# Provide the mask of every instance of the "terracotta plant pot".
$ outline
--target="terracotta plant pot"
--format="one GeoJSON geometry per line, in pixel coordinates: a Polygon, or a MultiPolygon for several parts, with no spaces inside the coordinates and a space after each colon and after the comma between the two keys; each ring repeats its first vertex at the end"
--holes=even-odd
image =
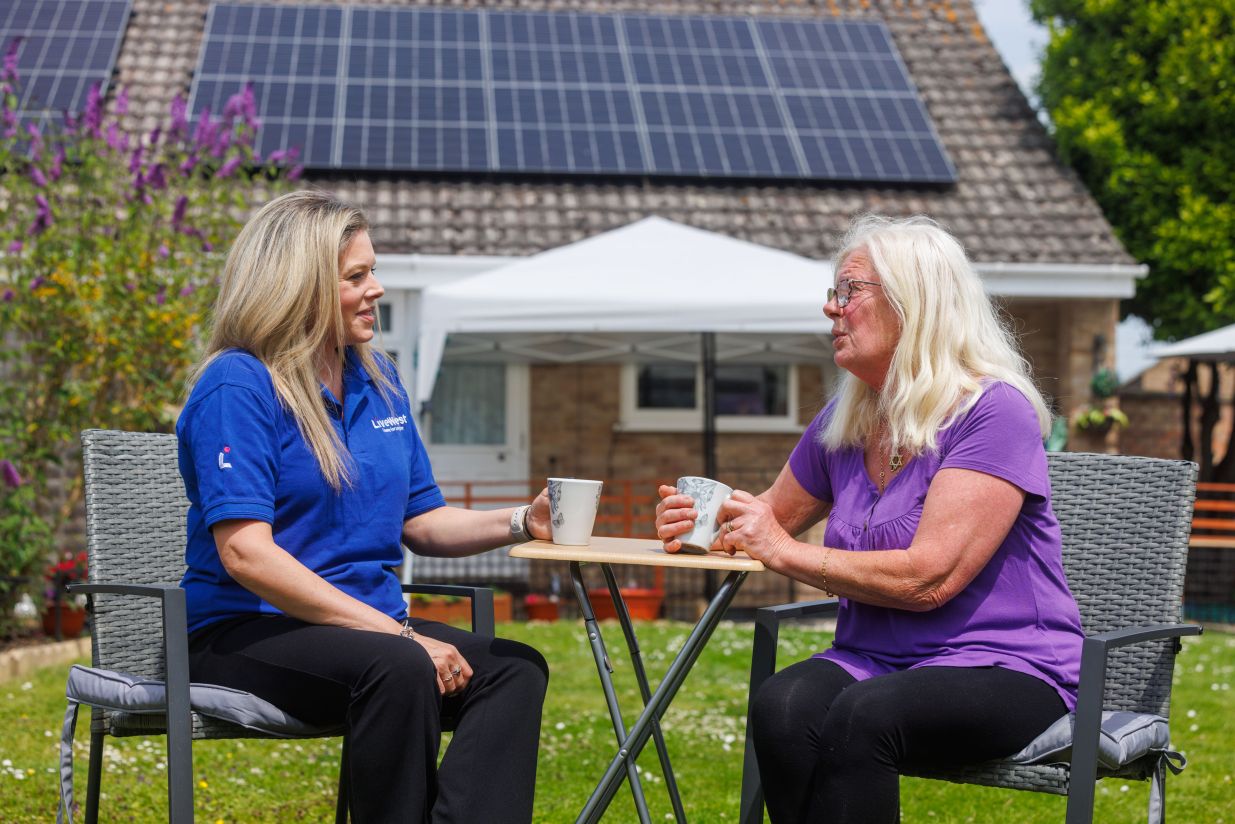
{"type": "Polygon", "coordinates": [[[559,616],[559,602],[542,595],[530,594],[525,597],[524,605],[528,620],[556,621],[559,616]]]}
{"type": "MultiPolygon", "coordinates": [[[[653,620],[659,617],[664,594],[663,589],[641,588],[621,588],[620,592],[631,618],[635,620],[653,620]]],[[[617,615],[616,610],[607,588],[593,588],[588,593],[597,620],[616,619],[617,615]]]]}
{"type": "MultiPolygon", "coordinates": [[[[448,596],[432,596],[428,598],[413,598],[408,612],[414,617],[444,623],[465,624],[471,621],[471,600],[466,598],[452,598],[448,596]]],[[[512,596],[506,592],[494,592],[494,616],[496,622],[507,622],[512,620],[512,596]]]]}
{"type": "Polygon", "coordinates": [[[77,638],[83,630],[86,617],[86,611],[80,607],[63,604],[48,604],[45,608],[42,618],[42,626],[45,634],[55,638],[57,611],[59,615],[59,622],[60,636],[64,638],[77,638]]]}

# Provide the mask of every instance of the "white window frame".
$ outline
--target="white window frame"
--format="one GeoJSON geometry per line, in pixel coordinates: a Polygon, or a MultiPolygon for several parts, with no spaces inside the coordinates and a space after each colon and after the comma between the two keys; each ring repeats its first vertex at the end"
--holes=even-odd
{"type": "MultiPolygon", "coordinates": [[[[620,416],[615,428],[627,432],[701,432],[703,428],[703,412],[702,407],[703,385],[702,365],[695,365],[695,389],[696,407],[692,409],[669,410],[665,409],[645,409],[637,407],[638,393],[638,369],[646,364],[627,363],[622,365],[620,395],[620,416]]],[[[786,363],[788,375],[786,414],[782,416],[742,415],[716,415],[716,428],[718,432],[777,433],[801,433],[806,427],[798,422],[799,394],[798,363],[786,363]]]]}

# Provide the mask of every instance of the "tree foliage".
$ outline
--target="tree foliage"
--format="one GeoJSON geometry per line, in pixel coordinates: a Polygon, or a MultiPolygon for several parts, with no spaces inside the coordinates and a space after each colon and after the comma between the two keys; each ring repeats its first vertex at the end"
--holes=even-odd
{"type": "Polygon", "coordinates": [[[147,134],[132,135],[120,127],[127,101],[121,91],[108,111],[97,87],[91,90],[85,111],[48,126],[24,119],[18,109],[17,57],[20,40],[9,43],[0,77],[0,386],[0,461],[5,473],[0,489],[0,576],[24,576],[45,563],[50,532],[31,521],[38,515],[53,522],[61,514],[45,511],[49,469],[63,457],[84,427],[167,430],[195,354],[198,331],[213,300],[221,253],[239,230],[255,188],[276,189],[295,155],[282,151],[262,163],[253,150],[258,123],[251,89],[235,96],[218,118],[207,111],[190,123],[183,98],[174,100],[168,120],[147,134]]]}
{"type": "Polygon", "coordinates": [[[1235,83],[1235,0],[1029,0],[1034,18],[1051,29],[1037,92],[1051,120],[1060,152],[1095,196],[1125,247],[1152,270],[1139,285],[1129,309],[1151,323],[1159,339],[1185,338],[1235,321],[1235,83]]]}

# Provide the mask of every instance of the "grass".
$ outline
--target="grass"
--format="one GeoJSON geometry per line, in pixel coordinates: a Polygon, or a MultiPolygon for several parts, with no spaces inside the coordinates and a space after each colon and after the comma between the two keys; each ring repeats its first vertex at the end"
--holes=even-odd
{"type": "MultiPolygon", "coordinates": [[[[747,672],[751,645],[751,625],[725,623],[720,627],[682,689],[663,724],[689,819],[700,822],[736,821],[739,803],[747,672]]],[[[614,735],[581,625],[569,620],[551,624],[506,624],[499,633],[533,644],[544,652],[553,668],[542,733],[535,815],[537,822],[572,822],[613,754],[614,735]]],[[[200,822],[332,821],[339,741],[208,741],[195,744],[195,811],[200,822]]],[[[1235,748],[1235,636],[1212,631],[1188,640],[1177,664],[1172,727],[1176,745],[1186,751],[1191,763],[1182,775],[1168,778],[1168,806],[1173,820],[1235,824],[1234,752],[1235,748]]],[[[56,769],[66,667],[51,667],[24,679],[0,684],[0,822],[45,822],[55,818],[56,769]]],[[[1029,824],[1063,821],[1065,800],[1060,797],[912,779],[902,779],[903,822],[1011,822],[1029,824]]],[[[102,820],[144,822],[166,820],[165,746],[162,738],[107,740],[102,820]]],[[[1144,822],[1148,784],[1109,780],[1099,783],[1095,822],[1144,822]]],[[[678,622],[640,624],[640,642],[652,681],[657,681],[690,628],[678,622]]],[[[618,625],[609,622],[605,634],[627,723],[632,721],[640,703],[618,625]]],[[[673,818],[652,745],[639,761],[654,822],[673,818]]],[[[804,658],[828,642],[825,633],[804,629],[782,631],[782,662],[804,658]]],[[[604,821],[636,821],[629,790],[623,785],[604,821]]],[[[79,799],[85,788],[88,723],[83,712],[77,750],[79,799]]]]}

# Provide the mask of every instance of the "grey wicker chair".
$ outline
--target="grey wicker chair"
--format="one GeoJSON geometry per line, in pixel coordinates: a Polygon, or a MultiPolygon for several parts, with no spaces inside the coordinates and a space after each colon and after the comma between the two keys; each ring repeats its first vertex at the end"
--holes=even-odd
{"type": "MultiPolygon", "coordinates": [[[[1180,636],[1198,634],[1201,628],[1181,624],[1182,596],[1197,468],[1192,462],[1081,453],[1048,453],[1053,508],[1061,524],[1065,572],[1079,607],[1085,634],[1071,765],[1029,765],[995,761],[959,769],[914,773],[925,778],[1068,795],[1066,823],[1092,822],[1096,779],[1113,776],[1140,779],[1154,778],[1159,791],[1164,785],[1165,761],[1158,755],[1147,756],[1112,772],[1098,769],[1098,739],[1103,710],[1122,710],[1168,717],[1174,660],[1181,647],[1180,636]]],[[[838,601],[832,599],[758,609],[750,683],[750,695],[775,671],[777,637],[781,621],[835,615],[838,601]]],[[[763,821],[763,795],[751,740],[747,737],[740,822],[750,824],[763,821]]],[[[1149,820],[1163,820],[1164,795],[1151,792],[1149,820]]]]}
{"type": "MultiPolygon", "coordinates": [[[[105,736],[167,735],[169,820],[174,823],[193,821],[192,740],[267,737],[330,737],[344,734],[340,729],[265,733],[199,713],[190,708],[185,595],[178,583],[183,573],[187,501],[177,465],[177,441],[174,435],[98,430],[82,432],[89,569],[89,583],[72,588],[91,597],[93,618],[92,659],[94,667],[166,683],[163,712],[137,714],[92,706],[86,820],[91,824],[97,821],[105,736]]],[[[472,599],[473,630],[492,637],[494,624],[491,589],[469,587],[412,585],[408,591],[461,595],[472,599]]],[[[343,740],[336,820],[347,821],[347,740],[343,740]]],[[[63,811],[71,815],[71,762],[67,769],[68,795],[63,811]]],[[[66,719],[66,734],[71,744],[72,728],[66,719]]]]}

